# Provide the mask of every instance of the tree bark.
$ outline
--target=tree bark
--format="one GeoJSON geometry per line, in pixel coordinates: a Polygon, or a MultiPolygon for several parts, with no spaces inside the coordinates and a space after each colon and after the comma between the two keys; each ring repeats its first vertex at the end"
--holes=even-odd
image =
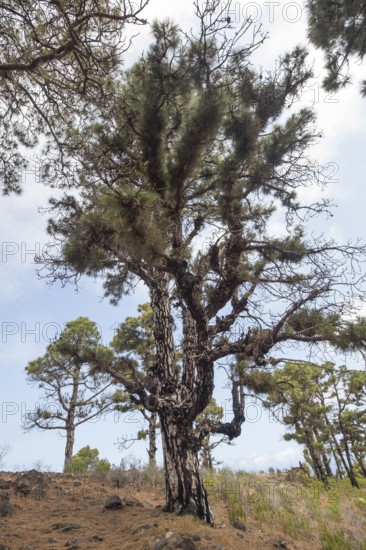
{"type": "MultiPolygon", "coordinates": [[[[344,439],[343,444],[345,451],[346,456],[348,465],[348,469],[347,473],[350,480],[352,486],[356,488],[360,489],[360,487],[355,474],[353,466],[352,461],[351,455],[347,439],[345,434],[342,432],[344,439]]],[[[341,431],[342,430],[342,426],[340,422],[341,431]]]]}
{"type": "Polygon", "coordinates": [[[203,468],[213,470],[213,463],[212,452],[210,444],[210,440],[209,435],[203,440],[202,445],[202,466],[203,468]]]}
{"type": "Polygon", "coordinates": [[[308,430],[304,429],[305,439],[305,443],[309,453],[313,466],[314,472],[318,480],[323,482],[324,486],[327,487],[329,486],[328,478],[325,470],[320,458],[318,451],[314,449],[313,445],[314,441],[311,435],[308,430]]]}
{"type": "Polygon", "coordinates": [[[157,413],[151,413],[151,415],[148,421],[149,423],[148,433],[149,435],[149,448],[148,452],[149,460],[149,465],[152,466],[156,464],[156,449],[157,451],[156,442],[156,429],[157,417],[157,413]]]}
{"type": "Polygon", "coordinates": [[[187,429],[184,429],[176,423],[172,417],[162,413],[160,417],[165,472],[166,492],[166,500],[165,511],[170,512],[174,512],[179,515],[186,514],[191,514],[212,525],[214,518],[209,506],[207,492],[204,487],[199,468],[198,450],[192,446],[192,437],[187,429]]]}
{"type": "Polygon", "coordinates": [[[174,322],[171,314],[170,307],[168,283],[168,278],[166,274],[160,274],[156,273],[156,284],[151,289],[151,305],[153,313],[153,331],[155,343],[156,364],[152,371],[158,376],[161,386],[157,393],[161,390],[165,393],[174,389],[178,378],[178,374],[175,365],[175,351],[173,333],[174,322]]]}
{"type": "Polygon", "coordinates": [[[75,372],[73,378],[72,394],[71,395],[69,408],[67,416],[66,427],[66,440],[65,453],[64,470],[65,472],[72,459],[73,455],[73,451],[75,439],[75,409],[78,397],[78,393],[80,376],[81,363],[79,363],[75,369],[75,372]]]}
{"type": "Polygon", "coordinates": [[[75,439],[75,430],[73,426],[66,429],[66,435],[65,457],[64,462],[64,472],[66,472],[68,467],[72,460],[73,456],[73,451],[75,439]]]}
{"type": "Polygon", "coordinates": [[[159,390],[156,394],[157,410],[159,414],[165,472],[166,494],[165,511],[179,514],[191,514],[210,524],[213,524],[213,515],[209,507],[207,493],[204,487],[199,468],[198,453],[201,447],[201,440],[195,435],[193,425],[196,417],[210,401],[213,389],[213,365],[207,364],[205,358],[194,359],[197,346],[200,350],[206,349],[207,331],[203,322],[202,336],[204,343],[198,341],[197,323],[184,305],[183,312],[183,373],[176,368],[176,355],[173,334],[174,327],[170,306],[167,275],[156,272],[151,290],[151,304],[153,312],[156,359],[155,373],[159,381],[159,390]]]}

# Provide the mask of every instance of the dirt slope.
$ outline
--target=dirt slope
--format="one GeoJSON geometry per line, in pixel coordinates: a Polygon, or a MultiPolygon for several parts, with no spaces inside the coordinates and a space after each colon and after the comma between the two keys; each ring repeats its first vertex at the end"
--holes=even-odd
{"type": "Polygon", "coordinates": [[[146,550],[175,549],[190,550],[232,550],[236,549],[261,550],[280,548],[292,550],[316,550],[314,543],[293,541],[289,536],[267,531],[249,519],[245,525],[246,531],[236,529],[229,524],[225,503],[212,503],[216,523],[214,527],[205,526],[200,521],[188,516],[180,517],[162,512],[164,498],[161,489],[154,490],[144,486],[138,491],[135,485],[128,483],[118,488],[115,482],[60,474],[38,474],[34,471],[30,476],[4,472],[0,473],[0,550],[46,550],[77,549],[122,550],[127,549],[146,550]],[[107,498],[112,495],[118,495],[123,503],[121,508],[109,509],[104,508],[107,498]]]}

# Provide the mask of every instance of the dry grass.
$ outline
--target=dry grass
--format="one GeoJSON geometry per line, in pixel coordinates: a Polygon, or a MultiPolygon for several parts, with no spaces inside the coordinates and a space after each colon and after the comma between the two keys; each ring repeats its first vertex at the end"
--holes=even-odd
{"type": "Polygon", "coordinates": [[[332,481],[328,491],[321,484],[304,476],[289,479],[288,474],[248,474],[244,472],[234,473],[228,470],[207,475],[207,486],[216,488],[214,497],[225,500],[228,506],[230,518],[239,517],[245,521],[254,520],[261,527],[265,526],[291,537],[296,541],[310,541],[314,548],[325,550],[366,550],[366,480],[360,480],[361,490],[353,489],[347,480],[332,481]]]}
{"type": "MultiPolygon", "coordinates": [[[[225,470],[205,475],[215,518],[215,528],[210,527],[191,517],[163,513],[161,507],[164,501],[164,481],[160,469],[141,470],[129,472],[114,472],[107,477],[77,476],[47,473],[45,495],[37,501],[32,494],[25,498],[10,492],[11,503],[19,507],[17,513],[0,519],[0,543],[14,550],[59,550],[67,548],[122,550],[133,548],[140,550],[153,550],[156,541],[167,534],[196,536],[196,549],[210,549],[218,545],[225,550],[245,548],[252,550],[273,550],[284,539],[290,550],[366,550],[366,486],[359,491],[353,489],[344,481],[327,492],[314,481],[307,479],[289,480],[285,474],[270,475],[250,474],[225,470]],[[106,511],[103,506],[107,496],[116,493],[131,503],[120,510],[106,511]],[[81,527],[69,532],[53,528],[56,522],[76,523],[81,527]],[[244,522],[247,531],[240,531],[231,525],[236,519],[244,522]],[[118,478],[122,481],[118,487],[116,482],[118,478]]],[[[14,481],[16,474],[0,473],[0,480],[14,481]]]]}

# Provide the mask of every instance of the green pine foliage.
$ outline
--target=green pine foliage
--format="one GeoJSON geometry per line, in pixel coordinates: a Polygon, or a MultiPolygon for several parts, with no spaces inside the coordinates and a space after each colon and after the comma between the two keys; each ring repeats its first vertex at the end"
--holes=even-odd
{"type": "MultiPolygon", "coordinates": [[[[88,111],[91,99],[103,97],[107,102],[110,92],[110,79],[116,75],[121,54],[127,49],[124,34],[128,24],[142,25],[147,23],[140,15],[149,0],[144,0],[138,4],[119,0],[96,2],[92,0],[67,0],[60,2],[49,0],[38,2],[31,0],[10,0],[0,4],[0,188],[3,194],[21,193],[22,172],[28,164],[19,147],[33,147],[38,144],[41,135],[53,141],[62,157],[61,127],[75,116],[83,118],[88,111]]],[[[53,171],[52,160],[43,161],[44,175],[53,171]]],[[[70,164],[65,163],[64,168],[72,171],[70,164]]]]}
{"type": "Polygon", "coordinates": [[[93,473],[98,474],[105,474],[110,471],[111,467],[110,462],[106,459],[100,459],[98,450],[87,445],[79,450],[72,458],[71,462],[67,466],[65,470],[66,473],[79,474],[93,473]]]}
{"type": "MultiPolygon", "coordinates": [[[[306,4],[309,18],[309,37],[315,46],[322,49],[325,54],[325,67],[328,73],[323,82],[325,89],[329,91],[336,91],[350,82],[349,67],[350,60],[354,58],[361,62],[366,54],[366,8],[364,3],[357,0],[340,0],[336,2],[326,2],[315,0],[308,0],[306,4]]],[[[362,84],[362,95],[366,96],[366,79],[362,84]]]]}

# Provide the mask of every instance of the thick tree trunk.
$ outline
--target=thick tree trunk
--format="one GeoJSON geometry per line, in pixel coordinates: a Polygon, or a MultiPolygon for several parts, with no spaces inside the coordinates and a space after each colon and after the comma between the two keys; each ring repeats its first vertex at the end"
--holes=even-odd
{"type": "Polygon", "coordinates": [[[191,439],[188,431],[184,430],[174,422],[171,416],[163,414],[160,417],[165,474],[166,490],[166,500],[165,511],[178,513],[178,515],[187,514],[191,514],[198,517],[209,524],[213,524],[213,515],[210,509],[208,501],[207,492],[204,487],[199,468],[198,451],[190,445],[191,439]]]}
{"type": "MultiPolygon", "coordinates": [[[[153,326],[156,352],[156,365],[154,370],[159,381],[159,390],[156,394],[160,423],[164,461],[166,489],[166,501],[165,510],[179,514],[193,514],[209,524],[213,524],[213,516],[208,503],[207,493],[203,485],[199,467],[198,453],[200,449],[200,442],[193,437],[193,421],[209,402],[213,389],[213,365],[207,365],[203,359],[196,361],[193,356],[205,348],[205,340],[198,345],[197,332],[192,316],[185,310],[183,316],[183,330],[184,334],[183,351],[183,374],[176,366],[176,354],[173,337],[174,325],[170,310],[168,276],[156,271],[154,280],[155,284],[151,289],[151,304],[153,311],[153,326]]],[[[149,400],[154,401],[153,395],[149,400]]],[[[202,335],[207,339],[207,334],[202,335]]]]}
{"type": "Polygon", "coordinates": [[[151,305],[153,312],[153,330],[155,343],[156,365],[153,371],[157,375],[162,386],[157,393],[164,392],[169,391],[174,388],[178,380],[178,373],[174,363],[176,357],[174,344],[173,333],[174,322],[170,310],[170,305],[168,285],[168,277],[164,274],[156,274],[156,286],[151,289],[151,305]]]}

